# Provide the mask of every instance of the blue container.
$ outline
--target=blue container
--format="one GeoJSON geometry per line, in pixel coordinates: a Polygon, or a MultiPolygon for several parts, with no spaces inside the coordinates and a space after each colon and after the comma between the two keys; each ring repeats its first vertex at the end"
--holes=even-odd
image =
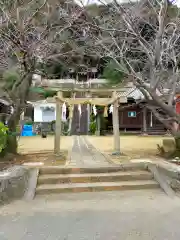
{"type": "Polygon", "coordinates": [[[32,125],[24,125],[22,129],[21,136],[34,136],[37,135],[33,132],[33,128],[32,125]]]}
{"type": "Polygon", "coordinates": [[[29,132],[24,132],[26,131],[22,132],[22,136],[30,136],[33,135],[29,132]]]}
{"type": "Polygon", "coordinates": [[[33,129],[32,125],[24,125],[22,130],[27,131],[32,131],[33,129]]]}

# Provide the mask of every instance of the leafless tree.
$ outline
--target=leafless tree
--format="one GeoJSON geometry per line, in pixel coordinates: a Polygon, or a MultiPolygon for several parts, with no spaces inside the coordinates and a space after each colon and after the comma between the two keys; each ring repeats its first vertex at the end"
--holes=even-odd
{"type": "Polygon", "coordinates": [[[108,4],[104,1],[98,0],[102,7],[96,6],[101,9],[102,13],[92,17],[90,22],[86,22],[90,30],[86,32],[89,37],[89,48],[92,55],[92,51],[100,57],[108,57],[113,60],[118,70],[122,71],[128,75],[138,89],[142,92],[145,97],[149,107],[157,118],[168,128],[175,137],[179,136],[180,132],[175,126],[175,123],[180,124],[180,116],[175,112],[174,101],[177,90],[179,87],[180,49],[180,21],[178,8],[169,3],[167,0],[142,0],[138,2],[131,2],[120,4],[115,0],[108,4]],[[98,34],[92,34],[92,29],[97,29],[98,34]],[[164,114],[160,114],[159,109],[163,110],[164,114]],[[103,14],[103,8],[105,9],[103,14]]]}
{"type": "MultiPolygon", "coordinates": [[[[19,74],[19,78],[16,78],[10,88],[7,85],[1,86],[12,102],[14,109],[13,114],[11,114],[8,124],[10,132],[14,132],[18,123],[21,111],[25,105],[30,87],[32,83],[32,75],[35,71],[38,62],[52,59],[55,60],[66,55],[68,59],[73,52],[81,51],[81,49],[78,45],[78,36],[74,37],[73,26],[77,24],[82,13],[82,9],[72,1],[44,0],[9,0],[11,1],[2,0],[0,3],[0,43],[3,59],[3,64],[7,67],[15,67],[19,74]]],[[[12,139],[14,146],[12,146],[13,152],[16,152],[16,140],[14,136],[12,139]]]]}

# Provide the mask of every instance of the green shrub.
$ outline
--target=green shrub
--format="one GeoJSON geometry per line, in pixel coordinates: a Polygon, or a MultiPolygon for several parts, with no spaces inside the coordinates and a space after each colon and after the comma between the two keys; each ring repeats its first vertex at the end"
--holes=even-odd
{"type": "Polygon", "coordinates": [[[96,130],[96,122],[94,121],[92,122],[90,122],[90,127],[89,125],[90,132],[91,134],[95,134],[96,130]]]}
{"type": "Polygon", "coordinates": [[[0,124],[0,154],[5,147],[6,147],[7,139],[7,133],[8,129],[1,121],[0,124]]]}

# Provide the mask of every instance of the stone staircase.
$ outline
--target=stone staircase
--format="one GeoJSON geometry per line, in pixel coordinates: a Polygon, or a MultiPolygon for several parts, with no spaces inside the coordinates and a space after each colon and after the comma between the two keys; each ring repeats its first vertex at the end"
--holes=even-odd
{"type": "Polygon", "coordinates": [[[75,168],[65,167],[41,167],[39,171],[38,184],[37,182],[36,195],[56,193],[84,192],[101,191],[111,191],[128,190],[151,189],[160,188],[159,184],[153,179],[152,173],[147,171],[144,166],[128,165],[124,166],[119,166],[97,167],[87,167],[81,168],[73,167],[75,168]]]}

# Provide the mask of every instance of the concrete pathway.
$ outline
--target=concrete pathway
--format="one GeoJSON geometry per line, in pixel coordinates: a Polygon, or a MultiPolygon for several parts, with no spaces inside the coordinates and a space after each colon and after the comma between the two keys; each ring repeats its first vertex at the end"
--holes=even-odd
{"type": "Polygon", "coordinates": [[[147,190],[141,191],[137,191],[120,192],[86,193],[62,194],[58,196],[38,197],[33,202],[27,202],[19,201],[5,206],[1,208],[0,226],[0,239],[5,240],[91,240],[176,240],[180,239],[180,230],[179,226],[180,216],[180,203],[179,199],[172,199],[167,197],[162,191],[158,190],[149,191],[147,190]]]}
{"type": "MultiPolygon", "coordinates": [[[[180,239],[180,230],[179,226],[180,216],[180,202],[179,198],[169,198],[159,189],[155,190],[106,192],[77,193],[42,196],[38,196],[32,201],[27,202],[23,201],[17,201],[1,207],[0,210],[1,215],[0,220],[0,240],[32,240],[36,239],[41,240],[130,240],[176,240],[180,239]]],[[[70,153],[70,161],[68,166],[104,166],[110,165],[105,157],[87,141],[86,137],[75,136],[72,150],[70,153]]]]}
{"type": "Polygon", "coordinates": [[[67,162],[67,166],[78,166],[80,167],[85,165],[88,166],[105,166],[109,165],[109,163],[105,156],[92,145],[85,136],[74,136],[72,149],[70,150],[69,155],[69,161],[67,162]]]}

